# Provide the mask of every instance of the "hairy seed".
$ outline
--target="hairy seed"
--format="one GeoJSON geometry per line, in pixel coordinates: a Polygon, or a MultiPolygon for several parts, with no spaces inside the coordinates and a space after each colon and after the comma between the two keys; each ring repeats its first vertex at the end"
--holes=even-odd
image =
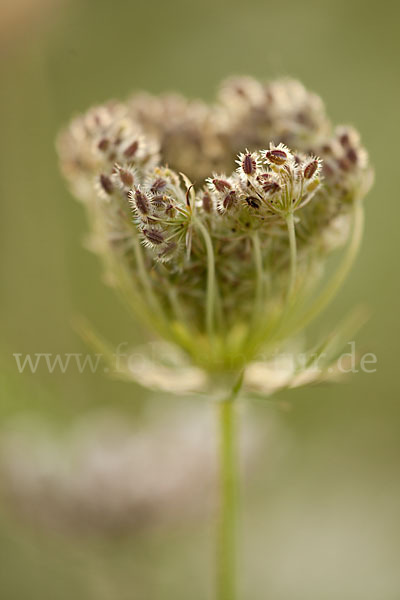
{"type": "Polygon", "coordinates": [[[233,189],[230,193],[225,196],[223,203],[223,207],[225,210],[229,210],[233,207],[236,202],[236,194],[234,190],[233,189]]]}
{"type": "Polygon", "coordinates": [[[348,171],[351,169],[351,165],[349,161],[344,158],[342,158],[337,161],[339,168],[343,171],[348,171]]]}
{"type": "Polygon", "coordinates": [[[136,153],[138,149],[139,145],[139,141],[135,141],[129,145],[125,150],[124,152],[124,156],[128,158],[132,158],[136,153]]]}
{"type": "Polygon", "coordinates": [[[317,170],[318,168],[318,161],[314,160],[307,165],[304,170],[304,178],[307,179],[311,179],[317,170]]]}
{"type": "Polygon", "coordinates": [[[248,205],[252,207],[253,208],[257,209],[260,207],[260,203],[259,199],[253,196],[250,196],[245,199],[248,205]]]}
{"type": "Polygon", "coordinates": [[[167,183],[163,178],[157,178],[153,183],[150,189],[151,192],[153,193],[157,193],[159,192],[166,187],[167,183]]]}
{"type": "Polygon", "coordinates": [[[204,193],[202,200],[202,204],[203,208],[206,213],[211,213],[212,211],[212,201],[210,196],[208,193],[204,193]]]}
{"type": "Polygon", "coordinates": [[[143,215],[148,215],[150,211],[150,204],[149,200],[145,194],[139,190],[136,190],[134,196],[136,206],[138,211],[143,215]]]}
{"type": "Polygon", "coordinates": [[[322,146],[322,152],[325,154],[330,154],[330,156],[333,152],[332,145],[327,143],[322,146]]]}
{"type": "Polygon", "coordinates": [[[98,149],[104,152],[105,151],[108,149],[110,143],[108,139],[104,138],[100,140],[98,144],[98,149]]]}
{"type": "Polygon", "coordinates": [[[277,149],[273,149],[275,150],[268,151],[266,154],[267,159],[271,162],[277,165],[282,165],[286,162],[287,158],[287,154],[283,150],[277,149]]]}
{"type": "Polygon", "coordinates": [[[164,236],[162,232],[157,230],[145,229],[143,229],[143,233],[148,240],[152,243],[156,245],[162,244],[164,241],[164,236]]]}
{"type": "Polygon", "coordinates": [[[111,180],[107,175],[101,174],[100,177],[100,183],[102,188],[108,195],[112,194],[113,190],[113,186],[111,180]]]}
{"type": "Polygon", "coordinates": [[[168,242],[162,250],[158,253],[159,258],[164,258],[173,253],[177,248],[177,244],[174,242],[168,242]]]}
{"type": "Polygon", "coordinates": [[[352,164],[356,164],[358,161],[358,156],[356,151],[354,148],[350,148],[347,153],[347,158],[352,164]]]}
{"type": "Polygon", "coordinates": [[[266,183],[263,187],[264,192],[266,193],[273,194],[280,190],[280,185],[275,182],[268,182],[270,183],[266,183]]]}
{"type": "Polygon", "coordinates": [[[249,175],[253,174],[256,168],[256,161],[252,158],[251,154],[246,154],[242,162],[242,168],[245,174],[249,175]]]}
{"type": "Polygon", "coordinates": [[[129,171],[125,169],[120,168],[119,171],[119,176],[121,181],[123,185],[127,187],[131,187],[134,183],[134,179],[133,174],[129,171]]]}
{"type": "Polygon", "coordinates": [[[159,210],[165,207],[165,206],[167,199],[165,196],[161,195],[156,195],[158,196],[154,196],[151,200],[151,204],[158,210],[159,210]]]}
{"type": "Polygon", "coordinates": [[[165,212],[168,217],[171,218],[175,215],[175,209],[174,205],[170,203],[170,204],[167,205],[165,209],[165,212]]]}
{"type": "Polygon", "coordinates": [[[227,181],[220,179],[212,179],[213,183],[217,191],[222,192],[226,191],[224,190],[229,190],[231,189],[231,185],[227,181]]]}

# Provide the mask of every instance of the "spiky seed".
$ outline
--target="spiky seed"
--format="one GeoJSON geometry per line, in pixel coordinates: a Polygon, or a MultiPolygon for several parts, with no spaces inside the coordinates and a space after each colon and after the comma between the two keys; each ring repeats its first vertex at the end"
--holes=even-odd
{"type": "Polygon", "coordinates": [[[135,205],[139,213],[144,216],[148,215],[150,211],[150,203],[148,197],[140,189],[136,189],[133,193],[130,191],[128,195],[130,199],[134,200],[135,205]]]}
{"type": "Polygon", "coordinates": [[[223,192],[231,189],[231,187],[230,183],[225,180],[221,179],[216,179],[215,177],[212,181],[212,182],[216,190],[220,192],[223,192]]]}
{"type": "Polygon", "coordinates": [[[157,193],[159,192],[166,187],[167,183],[165,179],[161,178],[157,178],[153,183],[150,189],[151,192],[153,193],[157,193]]]}
{"type": "Polygon", "coordinates": [[[304,178],[307,179],[311,179],[314,175],[318,169],[319,164],[317,160],[314,160],[308,164],[304,169],[304,178]]]}
{"type": "Polygon", "coordinates": [[[351,167],[351,165],[349,161],[344,158],[342,158],[337,161],[339,168],[343,171],[349,171],[351,167]]]}
{"type": "Polygon", "coordinates": [[[284,165],[287,160],[288,156],[286,152],[280,149],[275,149],[266,152],[266,158],[271,162],[279,166],[284,165]]]}
{"type": "Polygon", "coordinates": [[[212,212],[212,206],[213,208],[212,201],[210,196],[206,191],[203,195],[202,200],[202,205],[205,212],[209,214],[210,213],[212,212]]]}
{"type": "Polygon", "coordinates": [[[332,144],[327,143],[322,146],[322,152],[325,154],[329,154],[329,155],[333,154],[333,151],[332,144]]]}
{"type": "Polygon", "coordinates": [[[233,189],[232,191],[228,193],[225,197],[223,201],[223,207],[225,210],[229,210],[233,207],[236,202],[237,198],[236,197],[236,193],[233,189]]]}
{"type": "Polygon", "coordinates": [[[174,242],[168,242],[163,249],[159,252],[158,257],[160,260],[166,259],[175,252],[177,248],[177,244],[174,242]]]}
{"type": "Polygon", "coordinates": [[[100,177],[100,184],[102,188],[108,195],[112,194],[113,190],[113,186],[111,180],[107,175],[101,174],[100,177]]]}
{"type": "Polygon", "coordinates": [[[269,194],[273,194],[279,191],[281,189],[280,188],[279,184],[273,181],[270,182],[265,184],[263,187],[264,192],[269,194]]]}
{"type": "Polygon", "coordinates": [[[165,212],[168,217],[171,218],[175,215],[175,209],[174,205],[170,203],[170,204],[167,205],[165,209],[165,212]]]}
{"type": "Polygon", "coordinates": [[[257,198],[253,196],[250,196],[245,199],[248,205],[256,209],[260,208],[260,200],[257,198]]]}
{"type": "Polygon", "coordinates": [[[162,232],[158,230],[144,228],[143,231],[144,236],[145,236],[148,241],[155,245],[159,245],[163,243],[164,241],[164,236],[162,232]]]}
{"type": "Polygon", "coordinates": [[[158,196],[154,196],[151,200],[151,204],[158,210],[162,209],[165,206],[166,202],[166,197],[162,195],[156,195],[158,196]]]}
{"type": "Polygon", "coordinates": [[[350,143],[350,137],[348,133],[343,133],[339,138],[339,140],[342,146],[344,147],[348,147],[350,143]]]}
{"type": "Polygon", "coordinates": [[[358,155],[355,149],[353,148],[349,148],[349,149],[346,156],[347,156],[347,158],[352,164],[356,164],[358,161],[358,155]]]}
{"type": "Polygon", "coordinates": [[[262,173],[258,175],[257,180],[259,183],[263,183],[271,180],[271,174],[269,173],[262,173]]]}
{"type": "Polygon", "coordinates": [[[124,156],[127,158],[133,158],[133,157],[136,153],[139,147],[139,142],[136,140],[128,146],[125,150],[124,152],[124,156]]]}
{"type": "Polygon", "coordinates": [[[132,187],[134,183],[134,177],[131,171],[126,170],[128,169],[119,168],[118,171],[119,176],[122,184],[127,187],[132,187]]]}
{"type": "Polygon", "coordinates": [[[268,173],[262,173],[257,177],[257,181],[261,186],[263,188],[271,182],[271,175],[268,173]]]}
{"type": "Polygon", "coordinates": [[[168,201],[168,198],[159,194],[158,196],[154,196],[151,200],[152,207],[153,205],[156,210],[162,210],[166,205],[168,201]]]}
{"type": "Polygon", "coordinates": [[[103,152],[105,152],[108,148],[110,143],[108,139],[104,138],[100,140],[98,144],[98,149],[103,152]]]}
{"type": "Polygon", "coordinates": [[[246,153],[242,161],[242,166],[243,172],[247,175],[253,175],[256,169],[256,162],[250,153],[246,153]]]}

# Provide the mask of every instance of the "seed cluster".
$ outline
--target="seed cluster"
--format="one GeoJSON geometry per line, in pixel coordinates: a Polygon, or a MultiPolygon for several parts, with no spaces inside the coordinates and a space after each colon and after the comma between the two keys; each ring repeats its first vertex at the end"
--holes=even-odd
{"type": "Polygon", "coordinates": [[[272,318],[287,312],[288,288],[300,299],[304,290],[322,269],[328,252],[345,242],[350,232],[352,208],[366,193],[372,182],[372,170],[357,133],[351,126],[332,129],[320,98],[295,81],[285,80],[264,84],[246,76],[223,82],[216,103],[210,106],[173,95],[157,98],[141,93],[123,104],[112,103],[89,110],[87,114],[74,120],[60,136],[58,145],[62,169],[76,195],[86,202],[92,225],[91,246],[103,257],[110,281],[119,287],[131,285],[131,293],[150,321],[167,323],[168,335],[191,352],[193,339],[204,339],[212,331],[221,341],[221,346],[241,351],[255,330],[267,331],[272,318]]]}
{"type": "Polygon", "coordinates": [[[290,150],[282,143],[277,146],[271,143],[269,149],[258,152],[249,152],[241,153],[236,161],[239,166],[236,172],[228,178],[216,175],[207,180],[211,196],[214,200],[214,204],[220,213],[237,211],[244,208],[253,216],[262,221],[272,214],[284,217],[286,213],[300,209],[310,201],[320,185],[321,160],[312,156],[294,156],[290,150]]]}

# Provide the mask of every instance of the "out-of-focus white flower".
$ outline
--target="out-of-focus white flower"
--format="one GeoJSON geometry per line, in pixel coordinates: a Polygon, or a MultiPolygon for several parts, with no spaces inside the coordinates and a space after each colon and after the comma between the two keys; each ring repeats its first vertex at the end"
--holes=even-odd
{"type": "MultiPolygon", "coordinates": [[[[202,408],[169,413],[168,417],[148,417],[147,422],[134,426],[115,413],[89,415],[79,421],[69,430],[57,433],[43,422],[28,417],[7,423],[0,434],[1,495],[18,516],[28,520],[32,525],[49,527],[71,533],[126,533],[136,529],[204,517],[215,503],[216,454],[213,411],[202,408]]],[[[242,428],[241,447],[248,475],[257,449],[261,443],[260,432],[253,422],[246,419],[242,428]]]]}

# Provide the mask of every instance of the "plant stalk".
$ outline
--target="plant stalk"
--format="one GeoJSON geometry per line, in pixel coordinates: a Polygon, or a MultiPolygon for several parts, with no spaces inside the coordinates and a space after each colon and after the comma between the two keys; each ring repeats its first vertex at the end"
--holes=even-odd
{"type": "Polygon", "coordinates": [[[207,229],[199,220],[197,224],[202,234],[205,243],[207,255],[207,284],[206,307],[206,326],[208,334],[211,339],[214,337],[214,311],[216,294],[215,275],[215,262],[213,246],[211,238],[207,229]]]}
{"type": "Polygon", "coordinates": [[[237,557],[236,540],[237,506],[238,478],[237,451],[236,445],[237,441],[237,434],[235,414],[235,400],[240,390],[244,374],[241,374],[231,393],[227,399],[219,403],[218,409],[219,427],[219,472],[220,494],[218,541],[217,570],[217,600],[236,600],[236,561],[237,557]]]}
{"type": "Polygon", "coordinates": [[[288,288],[287,293],[287,299],[288,305],[292,300],[296,282],[297,260],[297,253],[296,236],[293,211],[291,211],[286,215],[286,220],[289,238],[290,254],[290,275],[288,288]]]}

